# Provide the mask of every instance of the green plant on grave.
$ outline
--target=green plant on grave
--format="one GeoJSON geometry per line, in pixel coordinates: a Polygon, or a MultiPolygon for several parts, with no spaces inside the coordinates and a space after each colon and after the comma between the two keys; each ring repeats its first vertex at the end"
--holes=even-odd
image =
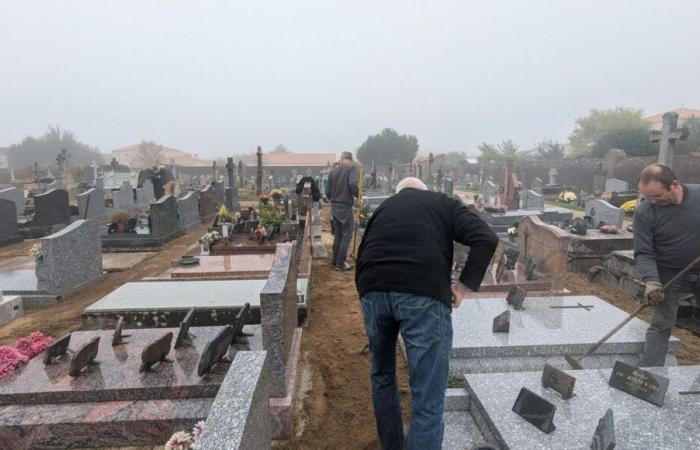
{"type": "Polygon", "coordinates": [[[360,218],[365,219],[365,220],[369,219],[372,213],[370,204],[364,204],[361,209],[360,212],[360,218]]]}
{"type": "Polygon", "coordinates": [[[275,229],[278,229],[285,219],[284,214],[279,212],[277,208],[273,205],[268,203],[264,203],[260,202],[258,206],[260,214],[259,215],[260,220],[260,224],[266,227],[271,226],[275,229]]]}

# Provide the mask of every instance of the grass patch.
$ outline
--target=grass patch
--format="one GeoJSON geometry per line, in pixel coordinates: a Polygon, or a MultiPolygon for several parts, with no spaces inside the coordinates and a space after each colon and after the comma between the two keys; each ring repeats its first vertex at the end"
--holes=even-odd
{"type": "Polygon", "coordinates": [[[448,379],[448,383],[447,387],[450,388],[460,388],[464,389],[466,387],[463,378],[457,377],[451,377],[448,379]]]}
{"type": "Polygon", "coordinates": [[[580,211],[585,212],[585,209],[578,206],[576,203],[572,202],[569,203],[558,200],[548,200],[547,203],[549,203],[555,206],[573,210],[576,211],[580,211]]]}

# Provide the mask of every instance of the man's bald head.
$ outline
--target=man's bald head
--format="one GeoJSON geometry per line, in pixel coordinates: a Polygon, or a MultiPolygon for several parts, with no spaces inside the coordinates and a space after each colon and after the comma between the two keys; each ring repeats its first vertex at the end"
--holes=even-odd
{"type": "Polygon", "coordinates": [[[396,189],[396,193],[397,193],[406,188],[412,188],[422,190],[427,190],[427,186],[419,179],[415,177],[406,177],[400,181],[397,185],[396,189]]]}
{"type": "Polygon", "coordinates": [[[651,164],[643,169],[640,175],[639,183],[645,185],[649,184],[651,182],[659,182],[665,189],[670,189],[673,184],[677,179],[675,175],[669,167],[659,164],[651,164]]]}
{"type": "Polygon", "coordinates": [[[644,168],[640,175],[638,187],[641,195],[653,203],[663,205],[671,203],[678,204],[683,200],[683,188],[670,168],[664,165],[658,164],[653,164],[644,168]]]}

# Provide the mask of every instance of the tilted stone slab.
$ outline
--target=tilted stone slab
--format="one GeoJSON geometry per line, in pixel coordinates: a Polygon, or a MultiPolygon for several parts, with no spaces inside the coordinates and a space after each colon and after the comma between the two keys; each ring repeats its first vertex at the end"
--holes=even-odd
{"type": "Polygon", "coordinates": [[[100,239],[97,222],[82,219],[74,222],[60,231],[41,239],[43,258],[37,261],[36,272],[38,283],[38,290],[58,295],[69,291],[99,278],[102,274],[102,257],[100,239]]]}
{"type": "Polygon", "coordinates": [[[105,216],[106,212],[104,196],[105,196],[103,189],[93,188],[78,195],[78,199],[79,217],[82,219],[86,219],[101,218],[105,216]],[[86,208],[87,210],[87,216],[86,213],[86,208]]]}
{"type": "Polygon", "coordinates": [[[178,212],[178,223],[180,228],[187,231],[197,227],[201,224],[199,214],[199,196],[197,192],[190,191],[183,197],[177,200],[178,212]]]}

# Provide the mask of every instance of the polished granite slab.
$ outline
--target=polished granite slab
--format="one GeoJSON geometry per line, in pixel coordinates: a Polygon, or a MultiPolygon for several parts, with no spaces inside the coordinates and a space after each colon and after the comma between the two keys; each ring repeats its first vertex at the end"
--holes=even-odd
{"type": "Polygon", "coordinates": [[[0,271],[0,289],[6,294],[19,295],[27,293],[36,293],[38,288],[38,282],[35,270],[31,269],[32,270],[19,269],[21,270],[6,270],[0,271]]]}
{"type": "Polygon", "coordinates": [[[274,258],[274,253],[264,253],[262,254],[243,254],[231,255],[209,256],[204,255],[198,256],[199,260],[199,264],[192,266],[177,266],[169,271],[171,278],[212,280],[229,279],[250,279],[267,278],[274,258]]]}
{"type": "Polygon", "coordinates": [[[256,280],[184,281],[175,282],[171,281],[133,282],[125,284],[85,309],[81,315],[83,327],[89,329],[102,329],[113,328],[119,315],[124,316],[127,326],[131,328],[159,328],[178,325],[189,309],[195,308],[194,325],[199,326],[221,325],[231,323],[236,314],[246,303],[250,303],[249,323],[260,323],[260,293],[268,280],[256,280]]]}
{"type": "Polygon", "coordinates": [[[564,401],[557,392],[540,387],[541,371],[493,374],[472,374],[464,376],[469,397],[469,412],[484,435],[492,435],[502,449],[552,449],[563,450],[589,448],[597,424],[608,408],[613,410],[617,445],[618,449],[700,449],[700,436],[697,419],[700,409],[700,395],[680,395],[679,391],[700,391],[700,366],[683,366],[646,369],[656,374],[669,378],[670,382],[663,407],[659,407],[607,385],[612,369],[566,371],[576,378],[575,397],[564,401]],[[554,418],[555,430],[550,434],[545,434],[511,411],[513,404],[522,386],[526,387],[555,405],[557,409],[554,418]]]}
{"type": "MultiPolygon", "coordinates": [[[[458,376],[465,373],[503,372],[537,370],[547,363],[564,369],[569,367],[562,356],[572,354],[582,354],[620,322],[627,317],[627,313],[595,296],[568,296],[528,297],[524,303],[524,309],[516,311],[508,306],[503,298],[471,298],[463,301],[461,307],[452,311],[453,339],[450,367],[451,376],[458,376]],[[492,319],[506,310],[511,308],[510,333],[492,333],[492,319]]],[[[644,343],[648,323],[635,318],[613,336],[582,364],[586,368],[611,367],[617,358],[632,364],[638,364],[644,343]]],[[[669,354],[675,353],[681,342],[673,336],[669,344],[669,354]]],[[[675,358],[669,355],[668,364],[675,364],[675,358]]]]}
{"type": "Polygon", "coordinates": [[[212,372],[200,378],[197,374],[197,364],[206,344],[220,331],[222,327],[194,327],[189,330],[194,337],[191,344],[170,350],[168,357],[174,362],[158,364],[151,372],[139,373],[142,352],[144,348],[165,333],[170,332],[176,337],[179,329],[160,329],[124,330],[124,334],[129,334],[122,345],[112,346],[112,331],[80,331],[72,333],[68,354],[49,365],[44,364],[41,357],[34,358],[26,365],[0,379],[0,405],[113,401],[169,399],[195,397],[209,397],[215,395],[229,367],[229,363],[221,363],[212,372]],[[74,352],[97,335],[101,338],[96,359],[100,364],[88,366],[79,377],[69,376],[70,361],[74,352]]]}

